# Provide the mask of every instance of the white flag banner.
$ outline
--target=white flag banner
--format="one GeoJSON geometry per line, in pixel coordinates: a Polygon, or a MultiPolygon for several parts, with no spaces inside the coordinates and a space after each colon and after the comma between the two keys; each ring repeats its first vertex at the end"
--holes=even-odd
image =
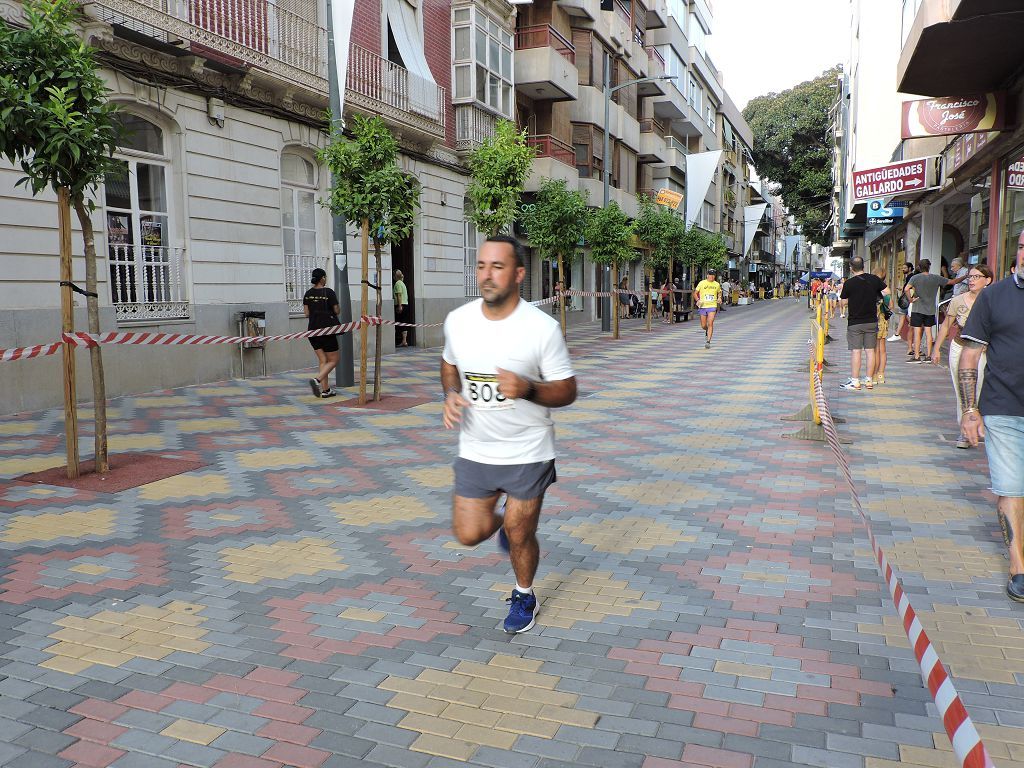
{"type": "Polygon", "coordinates": [[[686,206],[686,222],[687,228],[694,226],[699,219],[705,197],[718,167],[722,154],[721,149],[707,152],[691,154],[685,156],[686,178],[685,182],[686,206]]]}
{"type": "Polygon", "coordinates": [[[337,87],[339,91],[339,114],[334,116],[334,120],[343,120],[343,115],[351,31],[355,0],[331,0],[331,32],[334,43],[335,62],[337,73],[337,87]]]}
{"type": "Polygon", "coordinates": [[[758,226],[768,206],[764,203],[747,206],[744,206],[744,257],[748,254],[751,246],[758,226]]]}

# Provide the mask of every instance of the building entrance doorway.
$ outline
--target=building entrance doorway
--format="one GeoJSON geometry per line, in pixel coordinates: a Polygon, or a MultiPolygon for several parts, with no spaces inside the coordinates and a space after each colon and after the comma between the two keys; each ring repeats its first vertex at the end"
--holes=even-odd
{"type": "MultiPolygon", "coordinates": [[[[415,323],[417,315],[416,308],[416,289],[417,277],[414,270],[415,263],[414,256],[414,239],[412,233],[406,238],[392,246],[392,280],[398,279],[396,274],[399,270],[403,275],[403,281],[407,289],[409,305],[405,309],[401,317],[395,318],[400,322],[415,323]]],[[[416,328],[395,327],[395,342],[397,347],[403,337],[403,332],[407,333],[406,340],[411,347],[416,345],[416,328]]]]}

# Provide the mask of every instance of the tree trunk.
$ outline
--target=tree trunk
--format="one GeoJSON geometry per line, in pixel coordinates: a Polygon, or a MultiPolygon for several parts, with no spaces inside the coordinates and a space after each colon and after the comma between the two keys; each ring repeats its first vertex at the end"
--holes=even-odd
{"type": "MultiPolygon", "coordinates": [[[[65,435],[66,445],[66,471],[68,479],[75,479],[80,476],[78,434],[77,403],[74,345],[64,340],[62,347],[65,435]]],[[[60,256],[60,280],[62,284],[60,288],[62,331],[68,333],[74,330],[74,305],[72,291],[70,285],[73,277],[72,266],[70,209],[70,195],[68,187],[60,187],[58,191],[59,252],[60,256]]]]}
{"type": "Polygon", "coordinates": [[[651,330],[651,318],[653,311],[653,303],[651,290],[653,287],[653,269],[649,266],[647,266],[645,272],[647,276],[647,280],[646,303],[647,307],[646,320],[646,329],[649,333],[651,330]]]}
{"type": "Polygon", "coordinates": [[[675,322],[675,296],[673,279],[674,267],[674,257],[670,257],[669,262],[667,283],[669,287],[669,317],[668,319],[670,324],[675,322]]]}
{"type": "Polygon", "coordinates": [[[622,289],[619,288],[618,267],[617,262],[612,262],[611,268],[612,282],[612,292],[611,302],[613,314],[612,319],[613,339],[619,339],[619,328],[621,309],[621,297],[618,292],[622,289]]]}
{"type": "Polygon", "coordinates": [[[558,281],[563,287],[563,293],[559,298],[559,307],[560,321],[563,338],[566,338],[566,313],[565,302],[567,298],[564,294],[565,285],[564,276],[564,265],[563,256],[560,254],[557,261],[558,267],[558,281]]]}
{"type": "MultiPolygon", "coordinates": [[[[106,401],[104,372],[101,347],[97,345],[89,348],[92,379],[94,407],[94,471],[98,474],[106,474],[109,470],[106,401]]],[[[93,224],[87,208],[81,195],[77,195],[73,202],[83,233],[86,275],[86,290],[90,295],[86,297],[88,332],[94,334],[100,333],[100,325],[97,292],[97,272],[95,242],[93,224]]]]}
{"type": "MultiPolygon", "coordinates": [[[[375,331],[375,362],[373,392],[373,401],[381,401],[381,380],[383,325],[377,324],[375,331]]],[[[378,318],[382,318],[382,264],[380,243],[375,239],[374,243],[376,295],[376,309],[375,313],[378,318]]]]}
{"type": "MultiPolygon", "coordinates": [[[[369,258],[369,224],[368,219],[364,219],[362,223],[361,249],[362,253],[362,272],[360,317],[365,317],[367,313],[368,296],[369,258]]],[[[368,335],[366,322],[361,320],[360,329],[360,371],[358,404],[363,405],[366,401],[367,367],[367,351],[368,335]]]]}

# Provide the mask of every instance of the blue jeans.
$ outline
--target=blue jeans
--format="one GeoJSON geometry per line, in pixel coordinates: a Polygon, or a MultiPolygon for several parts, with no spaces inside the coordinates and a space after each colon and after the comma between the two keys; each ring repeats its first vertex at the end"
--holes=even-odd
{"type": "Polygon", "coordinates": [[[993,493],[1000,497],[1015,498],[1024,497],[1024,417],[1004,416],[983,416],[986,436],[985,442],[993,493]]]}

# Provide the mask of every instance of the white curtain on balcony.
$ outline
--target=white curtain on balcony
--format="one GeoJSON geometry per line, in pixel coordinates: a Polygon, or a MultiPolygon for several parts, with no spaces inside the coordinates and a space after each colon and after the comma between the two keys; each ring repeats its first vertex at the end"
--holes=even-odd
{"type": "Polygon", "coordinates": [[[417,22],[415,8],[408,0],[386,0],[387,16],[390,28],[408,73],[408,93],[410,110],[434,119],[439,118],[441,106],[438,97],[438,88],[425,58],[423,39],[417,22]]]}

